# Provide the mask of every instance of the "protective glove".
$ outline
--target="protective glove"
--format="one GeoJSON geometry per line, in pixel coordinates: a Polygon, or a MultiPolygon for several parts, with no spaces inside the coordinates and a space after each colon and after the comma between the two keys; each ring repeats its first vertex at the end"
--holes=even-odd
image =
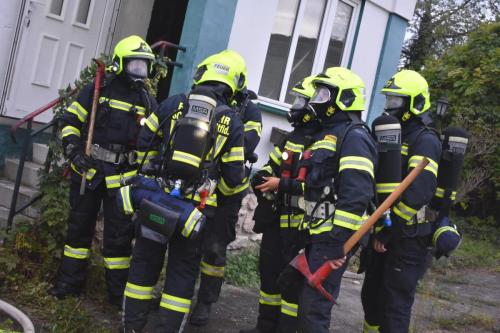
{"type": "Polygon", "coordinates": [[[73,157],[71,161],[74,165],[78,171],[82,173],[87,171],[91,168],[95,168],[95,161],[90,157],[80,152],[81,153],[76,153],[73,157]]]}

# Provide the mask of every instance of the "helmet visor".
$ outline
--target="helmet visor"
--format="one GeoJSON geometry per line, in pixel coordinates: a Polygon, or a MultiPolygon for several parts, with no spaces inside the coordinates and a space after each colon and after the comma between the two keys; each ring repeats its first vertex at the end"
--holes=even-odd
{"type": "Polygon", "coordinates": [[[302,109],[306,107],[309,99],[304,96],[297,94],[292,105],[291,109],[293,109],[297,110],[302,109]]]}
{"type": "Polygon", "coordinates": [[[315,92],[311,98],[310,103],[315,103],[319,104],[329,102],[331,97],[331,95],[330,91],[327,87],[323,86],[318,86],[315,91],[315,92]]]}
{"type": "Polygon", "coordinates": [[[139,78],[146,78],[148,74],[148,61],[144,59],[130,59],[132,60],[128,60],[126,67],[126,72],[134,77],[139,78]]]}
{"type": "Polygon", "coordinates": [[[388,95],[387,94],[384,109],[388,110],[393,109],[397,109],[402,108],[405,104],[405,97],[402,96],[388,95]]]}

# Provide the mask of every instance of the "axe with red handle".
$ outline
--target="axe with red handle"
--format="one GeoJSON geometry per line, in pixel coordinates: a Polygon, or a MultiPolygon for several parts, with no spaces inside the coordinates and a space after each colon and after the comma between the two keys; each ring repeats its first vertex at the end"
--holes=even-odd
{"type": "MultiPolygon", "coordinates": [[[[97,59],[93,59],[97,64],[94,90],[92,103],[92,107],[90,117],[87,139],[85,149],[85,155],[90,156],[95,124],[95,120],[96,116],[102,79],[104,72],[105,65],[102,61],[97,59]]],[[[80,189],[80,195],[83,195],[85,192],[87,171],[83,171],[80,189]]]]}
{"type": "MultiPolygon", "coordinates": [[[[424,169],[429,162],[425,157],[410,173],[400,184],[375,211],[368,219],[346,242],[343,247],[343,251],[346,256],[365,234],[369,232],[371,228],[377,221],[394,203],[424,169]]],[[[329,300],[335,303],[334,297],[323,288],[322,283],[337,266],[334,264],[334,260],[328,260],[313,273],[311,272],[304,252],[299,253],[289,264],[303,274],[306,278],[309,285],[317,290],[329,300]]]]}

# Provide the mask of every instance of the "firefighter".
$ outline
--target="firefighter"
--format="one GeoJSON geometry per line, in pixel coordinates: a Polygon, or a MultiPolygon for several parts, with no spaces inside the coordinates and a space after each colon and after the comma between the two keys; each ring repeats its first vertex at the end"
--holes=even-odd
{"type": "Polygon", "coordinates": [[[162,268],[168,243],[168,258],[166,269],[165,284],[160,304],[160,319],[155,331],[162,332],[179,332],[189,312],[201,258],[200,244],[203,237],[193,237],[192,233],[201,234],[213,226],[217,197],[221,194],[229,196],[236,193],[244,178],[243,124],[233,108],[228,107],[236,91],[243,88],[244,76],[235,60],[224,51],[209,57],[199,64],[194,77],[196,84],[188,95],[182,94],[172,96],[161,103],[157,111],[150,116],[140,134],[138,147],[150,165],[160,164],[157,185],[151,186],[151,179],[139,177],[140,185],[121,188],[123,210],[131,214],[140,202],[140,191],[145,191],[150,200],[155,200],[167,213],[146,215],[146,220],[138,219],[141,226],[137,235],[128,280],[125,291],[124,314],[125,332],[140,332],[145,326],[155,284],[162,268]],[[176,221],[182,221],[181,226],[164,234],[150,229],[156,226],[167,227],[176,221]],[[188,218],[181,218],[185,212],[180,207],[191,205],[188,218]],[[154,217],[153,226],[146,227],[147,217],[154,217]],[[206,215],[205,230],[200,230],[206,215]]]}
{"type": "Polygon", "coordinates": [[[292,92],[296,99],[288,113],[287,119],[295,129],[287,135],[281,144],[276,145],[270,154],[268,163],[260,170],[252,180],[258,200],[258,205],[254,216],[255,222],[254,231],[262,234],[262,241],[260,249],[259,260],[260,281],[259,314],[256,327],[239,331],[244,333],[295,332],[297,325],[297,314],[299,289],[284,288],[279,282],[280,273],[287,264],[304,245],[305,238],[304,232],[297,229],[303,216],[303,210],[299,208],[297,202],[302,190],[302,184],[296,180],[300,166],[299,160],[305,149],[309,146],[313,136],[320,130],[319,125],[311,111],[307,108],[307,104],[314,91],[311,81],[313,76],[306,78],[293,87],[292,92]],[[284,167],[283,154],[290,160],[292,167],[290,178],[286,176],[289,170],[284,167]],[[285,177],[281,176],[285,170],[285,177]]]}
{"type": "MultiPolygon", "coordinates": [[[[347,69],[339,67],[333,67],[318,75],[313,80],[316,90],[309,103],[321,124],[322,130],[316,137],[312,145],[313,153],[310,164],[310,170],[305,181],[304,198],[305,213],[303,223],[308,229],[312,240],[306,248],[306,255],[310,270],[314,272],[328,259],[332,259],[337,269],[332,272],[323,283],[323,287],[336,299],[339,294],[341,279],[349,260],[344,256],[343,245],[353,232],[361,227],[371,200],[374,195],[374,165],[376,161],[376,145],[371,135],[361,121],[361,114],[365,107],[364,92],[364,84],[359,76],[347,69]]],[[[329,331],[332,303],[305,281],[299,304],[299,332],[320,333],[329,331]]]]}
{"type": "Polygon", "coordinates": [[[436,192],[438,168],[441,154],[441,143],[435,131],[427,126],[432,122],[428,110],[431,104],[427,81],[417,72],[409,70],[402,70],[394,75],[381,91],[386,97],[385,112],[399,119],[401,125],[402,143],[402,173],[403,179],[424,157],[429,160],[429,164],[404,193],[399,202],[391,208],[391,227],[385,227],[374,235],[373,246],[375,251],[371,263],[367,269],[362,291],[362,301],[365,314],[364,332],[391,332],[408,332],[412,307],[418,281],[422,278],[426,270],[433,229],[432,224],[426,219],[425,210],[436,192]]]}
{"type": "MultiPolygon", "coordinates": [[[[247,167],[245,179],[241,185],[231,192],[220,192],[218,199],[218,205],[215,218],[211,220],[213,224],[206,229],[202,246],[201,279],[196,305],[190,318],[190,324],[202,327],[208,323],[211,307],[218,299],[224,279],[224,274],[226,262],[226,253],[227,245],[235,239],[236,235],[235,227],[238,220],[238,214],[243,198],[247,192],[249,185],[248,177],[251,169],[247,167]]],[[[260,110],[251,100],[257,97],[254,92],[248,90],[246,86],[247,78],[246,64],[241,56],[232,50],[226,50],[221,53],[232,58],[240,67],[239,71],[245,78],[243,88],[237,90],[233,102],[244,125],[244,148],[245,160],[251,163],[257,162],[253,152],[259,143],[262,128],[262,120],[260,110]]],[[[198,84],[195,79],[194,84],[198,84]]]]}
{"type": "Polygon", "coordinates": [[[155,58],[149,45],[138,36],[130,36],[118,42],[114,50],[112,64],[107,69],[107,73],[100,91],[91,153],[89,158],[84,152],[93,97],[94,83],[83,87],[77,98],[65,111],[63,116],[62,141],[65,157],[71,162],[70,211],[68,228],[61,265],[55,285],[49,292],[58,298],[80,295],[86,278],[86,273],[97,215],[102,204],[104,212],[104,230],[102,254],[104,261],[109,299],[113,304],[120,305],[129,268],[133,232],[129,219],[117,209],[115,197],[117,191],[124,181],[136,174],[137,165],[136,143],[141,124],[141,120],[155,110],[157,103],[144,87],[144,81],[150,75],[155,58]],[[86,186],[84,194],[80,195],[81,174],[86,171],[86,186]]]}

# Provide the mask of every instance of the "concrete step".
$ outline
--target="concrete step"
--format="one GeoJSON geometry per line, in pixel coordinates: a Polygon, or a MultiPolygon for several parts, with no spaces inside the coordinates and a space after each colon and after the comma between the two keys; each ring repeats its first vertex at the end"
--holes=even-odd
{"type": "MultiPolygon", "coordinates": [[[[9,207],[11,206],[12,195],[14,190],[15,182],[5,179],[0,179],[0,206],[9,207]]],[[[18,197],[16,205],[16,210],[28,203],[32,199],[40,193],[37,190],[26,186],[21,185],[19,191],[18,197]]],[[[33,218],[37,218],[40,214],[40,209],[32,205],[25,209],[22,214],[33,218]]]]}
{"type": "MultiPolygon", "coordinates": [[[[39,172],[44,166],[33,162],[26,161],[24,165],[24,170],[22,178],[21,183],[30,187],[38,188],[39,180],[39,172]]],[[[15,181],[19,164],[19,159],[9,158],[5,159],[5,164],[4,173],[5,177],[13,181],[15,181]]]]}
{"type": "MultiPolygon", "coordinates": [[[[1,206],[0,207],[0,228],[5,228],[7,225],[7,221],[9,214],[9,209],[5,207],[1,206]]],[[[28,220],[32,221],[33,219],[29,217],[19,214],[14,217],[13,225],[15,226],[16,223],[20,221],[27,220],[28,220]]]]}
{"type": "Polygon", "coordinates": [[[49,148],[49,146],[45,144],[37,143],[33,143],[33,162],[42,165],[44,165],[45,162],[48,154],[49,148]]]}

